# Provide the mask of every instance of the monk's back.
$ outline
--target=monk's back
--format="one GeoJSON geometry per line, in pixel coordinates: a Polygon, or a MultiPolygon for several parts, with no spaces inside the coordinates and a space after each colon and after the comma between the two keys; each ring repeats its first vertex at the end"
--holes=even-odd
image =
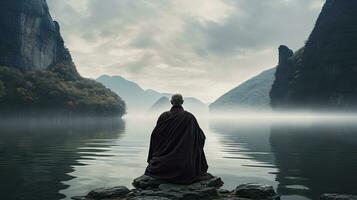
{"type": "Polygon", "coordinates": [[[170,111],[163,113],[159,118],[156,126],[153,131],[151,138],[148,160],[148,165],[145,174],[156,178],[165,180],[176,183],[192,183],[199,177],[205,174],[208,168],[203,149],[205,140],[205,137],[203,132],[199,126],[195,117],[190,113],[186,111],[180,106],[173,106],[170,111]]]}

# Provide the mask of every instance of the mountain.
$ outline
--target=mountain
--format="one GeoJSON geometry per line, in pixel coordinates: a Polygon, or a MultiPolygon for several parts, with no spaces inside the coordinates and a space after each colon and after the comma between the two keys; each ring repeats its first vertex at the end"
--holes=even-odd
{"type": "MultiPolygon", "coordinates": [[[[186,98],[184,98],[184,102],[183,106],[185,110],[191,112],[192,114],[199,115],[207,115],[208,113],[208,106],[202,102],[194,98],[190,97],[186,98]]],[[[172,106],[170,102],[170,98],[163,96],[152,105],[148,111],[149,114],[158,115],[166,111],[170,110],[170,109],[172,106]]]]}
{"type": "MultiPolygon", "coordinates": [[[[167,111],[171,107],[170,100],[172,93],[161,93],[152,89],[143,90],[139,85],[120,76],[114,76],[102,75],[96,80],[104,85],[121,96],[127,104],[128,109],[128,113],[132,114],[152,112],[154,111],[156,112],[167,111]],[[166,100],[166,103],[162,103],[166,100]]],[[[207,105],[195,98],[191,97],[187,97],[185,100],[185,108],[201,113],[209,111],[207,105]]]]}
{"type": "Polygon", "coordinates": [[[271,103],[274,108],[292,108],[290,107],[322,109],[325,108],[331,109],[346,110],[355,109],[357,105],[357,39],[357,1],[353,0],[327,0],[318,18],[315,26],[304,47],[295,53],[294,53],[285,46],[279,47],[279,62],[276,74],[276,79],[273,85],[271,93],[271,103]]]}
{"type": "Polygon", "coordinates": [[[83,78],[79,75],[73,62],[69,51],[65,46],[60,33],[60,28],[58,23],[52,20],[47,4],[45,0],[2,0],[0,5],[0,106],[1,114],[14,114],[18,115],[31,113],[36,115],[40,112],[48,113],[50,112],[56,115],[89,115],[122,116],[125,112],[125,104],[119,96],[95,81],[83,78]]]}
{"type": "Polygon", "coordinates": [[[162,97],[154,103],[150,108],[148,111],[150,113],[159,114],[170,109],[171,108],[171,104],[169,98],[165,97],[162,97]]]}
{"type": "Polygon", "coordinates": [[[273,68],[262,72],[262,73],[248,80],[237,87],[231,90],[219,98],[214,102],[210,106],[210,111],[216,112],[219,111],[232,111],[236,110],[256,108],[261,109],[270,109],[270,100],[269,93],[271,89],[272,85],[274,81],[274,75],[277,68],[273,68]]]}
{"type": "Polygon", "coordinates": [[[153,90],[148,90],[146,91],[139,86],[139,85],[120,76],[113,76],[103,75],[96,80],[109,88],[113,91],[121,96],[127,104],[128,113],[135,113],[146,112],[153,103],[163,96],[162,94],[153,90]]]}

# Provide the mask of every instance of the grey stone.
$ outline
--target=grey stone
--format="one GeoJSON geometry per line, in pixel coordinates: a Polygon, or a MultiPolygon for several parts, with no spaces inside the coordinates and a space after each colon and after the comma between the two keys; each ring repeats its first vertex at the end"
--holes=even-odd
{"type": "Polygon", "coordinates": [[[253,199],[272,199],[276,200],[280,199],[280,196],[277,194],[272,186],[254,183],[251,183],[247,184],[243,184],[239,186],[235,189],[235,194],[237,197],[253,199]]]}
{"type": "Polygon", "coordinates": [[[129,189],[123,186],[117,186],[119,187],[105,188],[99,188],[92,191],[88,193],[87,197],[89,198],[96,199],[101,199],[112,198],[123,197],[127,195],[130,192],[129,189]]]}
{"type": "Polygon", "coordinates": [[[231,192],[231,191],[224,189],[218,189],[218,192],[221,194],[227,194],[231,192]]]}
{"type": "Polygon", "coordinates": [[[71,197],[71,199],[76,200],[86,200],[88,199],[84,196],[73,196],[75,197],[71,197]]]}
{"type": "Polygon", "coordinates": [[[204,183],[204,184],[209,187],[214,187],[218,188],[222,186],[223,186],[224,183],[223,182],[220,177],[213,177],[213,178],[202,182],[204,183]]]}
{"type": "Polygon", "coordinates": [[[132,200],[170,200],[169,198],[156,196],[138,196],[140,197],[136,197],[129,199],[132,200]]]}
{"type": "Polygon", "coordinates": [[[158,188],[160,184],[166,183],[167,182],[157,179],[156,179],[146,175],[143,175],[135,179],[134,180],[132,184],[135,188],[145,189],[150,188],[158,188]]]}
{"type": "Polygon", "coordinates": [[[357,196],[352,195],[340,194],[336,194],[330,193],[332,194],[327,193],[326,194],[322,194],[320,197],[320,200],[357,200],[357,196]]]}

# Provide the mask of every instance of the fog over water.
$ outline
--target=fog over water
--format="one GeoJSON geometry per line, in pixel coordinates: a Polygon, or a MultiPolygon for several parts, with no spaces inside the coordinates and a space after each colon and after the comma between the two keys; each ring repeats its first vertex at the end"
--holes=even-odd
{"type": "MultiPolygon", "coordinates": [[[[357,116],[352,114],[334,113],[309,113],[305,112],[293,113],[253,113],[243,112],[235,115],[205,116],[196,115],[198,120],[207,137],[205,148],[210,172],[223,178],[226,189],[232,189],[241,183],[256,182],[273,185],[282,195],[282,199],[315,199],[320,193],[327,192],[356,193],[354,181],[357,176],[357,116]]],[[[106,118],[94,119],[85,118],[79,119],[34,120],[20,121],[1,120],[0,133],[0,173],[2,180],[0,187],[6,191],[17,191],[4,194],[3,198],[9,200],[18,199],[70,199],[71,196],[84,194],[90,190],[98,187],[122,185],[131,187],[131,180],[142,174],[146,166],[146,159],[149,143],[150,134],[155,125],[157,116],[152,117],[127,115],[123,120],[106,118]]]]}

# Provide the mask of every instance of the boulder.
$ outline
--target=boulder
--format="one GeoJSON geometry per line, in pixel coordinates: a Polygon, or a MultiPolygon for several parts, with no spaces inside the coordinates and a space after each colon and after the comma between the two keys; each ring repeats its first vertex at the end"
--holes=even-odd
{"type": "Polygon", "coordinates": [[[135,179],[134,180],[132,184],[135,188],[145,189],[150,188],[158,188],[160,184],[162,184],[166,182],[158,179],[156,179],[146,175],[143,175],[135,179]]]}
{"type": "Polygon", "coordinates": [[[243,198],[265,200],[265,199],[278,200],[280,199],[280,196],[277,194],[272,186],[254,183],[250,183],[248,184],[243,184],[238,186],[235,190],[235,195],[238,197],[243,198]]]}
{"type": "Polygon", "coordinates": [[[320,200],[357,200],[357,196],[352,195],[338,194],[333,194],[325,193],[327,194],[323,194],[320,196],[320,200]]]}
{"type": "Polygon", "coordinates": [[[130,191],[129,189],[123,186],[117,186],[119,187],[105,188],[100,188],[93,190],[92,191],[88,193],[87,197],[91,199],[103,199],[112,198],[125,197],[130,191]]]}

